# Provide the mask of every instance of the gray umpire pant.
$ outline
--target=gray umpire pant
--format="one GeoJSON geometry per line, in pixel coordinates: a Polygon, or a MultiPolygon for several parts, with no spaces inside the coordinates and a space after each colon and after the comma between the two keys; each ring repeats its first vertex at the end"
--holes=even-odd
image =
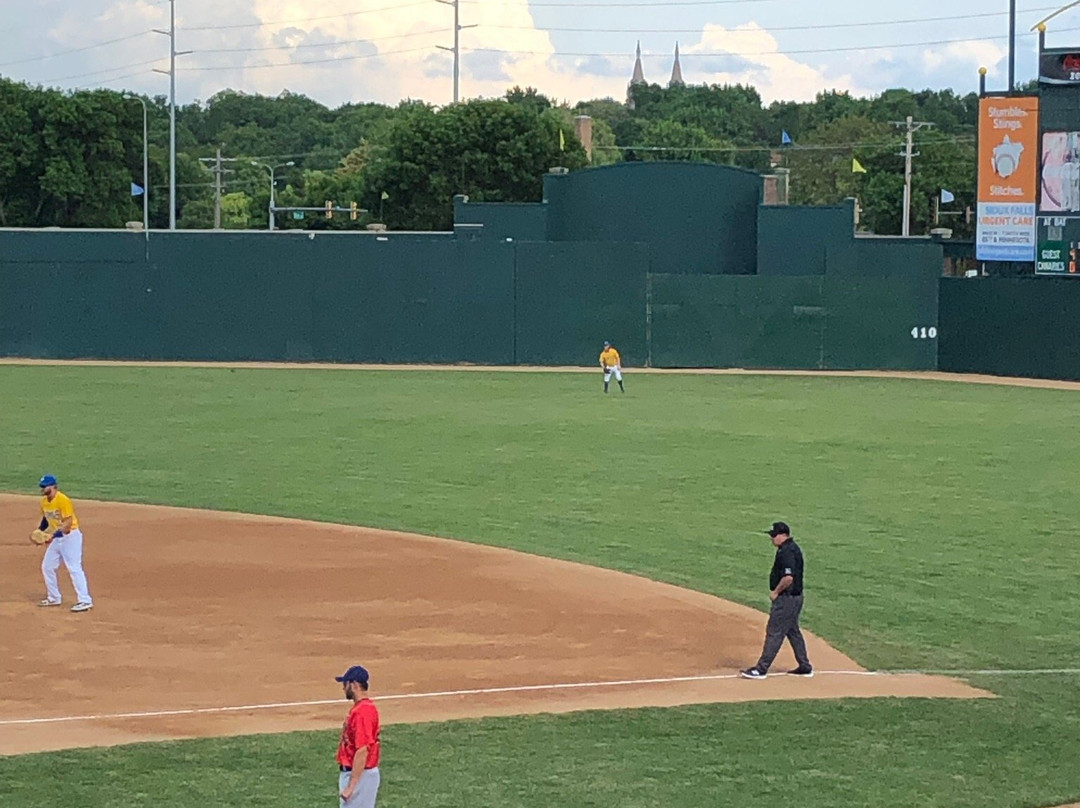
{"type": "Polygon", "coordinates": [[[810,667],[805,642],[799,626],[799,618],[803,605],[803,596],[781,595],[772,602],[767,628],[763,652],[755,667],[764,674],[768,671],[781,647],[785,638],[789,640],[799,666],[810,667]]]}
{"type": "MultiPolygon", "coordinates": [[[[377,795],[381,778],[378,767],[366,769],[362,772],[359,781],[347,803],[339,797],[339,808],[375,808],[377,795]]],[[[351,772],[341,772],[339,776],[339,794],[347,785],[351,776],[351,772]]]]}

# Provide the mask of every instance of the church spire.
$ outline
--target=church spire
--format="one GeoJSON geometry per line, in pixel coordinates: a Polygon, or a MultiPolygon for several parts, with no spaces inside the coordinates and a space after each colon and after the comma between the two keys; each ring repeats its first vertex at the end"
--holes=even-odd
{"type": "Polygon", "coordinates": [[[636,49],[636,58],[630,85],[646,84],[641,59],[640,41],[638,41],[636,49]]]}
{"type": "Polygon", "coordinates": [[[670,87],[681,86],[685,86],[685,84],[682,73],[679,55],[679,47],[676,41],[674,60],[672,71],[668,86],[670,87]]]}
{"type": "Polygon", "coordinates": [[[630,109],[634,109],[635,103],[633,97],[633,90],[634,86],[646,84],[641,61],[641,56],[640,41],[638,41],[636,51],[636,58],[632,76],[627,88],[626,104],[630,109]]]}

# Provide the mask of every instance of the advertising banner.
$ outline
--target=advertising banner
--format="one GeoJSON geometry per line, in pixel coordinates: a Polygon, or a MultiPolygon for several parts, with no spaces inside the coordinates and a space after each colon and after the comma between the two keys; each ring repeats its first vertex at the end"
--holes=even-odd
{"type": "Polygon", "coordinates": [[[1039,252],[1036,267],[1036,274],[1056,274],[1060,275],[1075,274],[1077,269],[1075,250],[1071,250],[1067,242],[1044,242],[1039,245],[1039,252]]]}
{"type": "Polygon", "coordinates": [[[1065,85],[1080,85],[1080,52],[1076,49],[1059,49],[1044,49],[1040,55],[1039,74],[1039,81],[1046,84],[1065,85]]]}
{"type": "Polygon", "coordinates": [[[976,255],[979,260],[1035,262],[1036,254],[1036,203],[1038,186],[1039,118],[1037,97],[988,97],[980,99],[976,255]]]}

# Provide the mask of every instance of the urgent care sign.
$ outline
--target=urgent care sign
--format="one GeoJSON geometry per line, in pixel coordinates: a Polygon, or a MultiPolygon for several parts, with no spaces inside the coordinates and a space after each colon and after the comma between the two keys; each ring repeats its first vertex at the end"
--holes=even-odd
{"type": "Polygon", "coordinates": [[[1036,212],[1038,161],[1039,108],[1037,97],[987,97],[980,99],[976,251],[976,259],[991,261],[1034,261],[1036,252],[1036,212]]]}

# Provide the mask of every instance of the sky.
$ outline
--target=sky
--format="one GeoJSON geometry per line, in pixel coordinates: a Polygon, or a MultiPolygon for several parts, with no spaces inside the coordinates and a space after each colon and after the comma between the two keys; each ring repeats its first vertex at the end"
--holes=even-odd
{"type": "MultiPolygon", "coordinates": [[[[909,0],[906,4],[847,0],[581,0],[459,0],[460,30],[460,91],[463,99],[502,96],[511,86],[533,87],[562,103],[604,97],[624,99],[638,41],[647,81],[667,84],[677,42],[686,83],[741,83],[755,85],[766,103],[776,100],[812,100],[818,92],[837,89],[865,97],[889,88],[977,90],[979,66],[988,67],[988,87],[1003,88],[1007,80],[1008,0],[909,0]]],[[[453,5],[435,0],[337,0],[329,4],[302,0],[175,0],[177,50],[191,52],[177,57],[177,102],[204,101],[224,89],[274,95],[286,90],[306,95],[332,107],[351,102],[395,103],[408,97],[442,105],[452,100],[453,5]]],[[[169,54],[169,38],[152,30],[169,28],[170,0],[0,0],[0,76],[65,89],[104,87],[153,95],[167,95],[169,54]]],[[[1028,30],[1066,0],[1018,0],[1017,80],[1034,78],[1036,39],[1028,30]]],[[[1080,6],[1051,22],[1048,46],[1080,44],[1080,6]]]]}

